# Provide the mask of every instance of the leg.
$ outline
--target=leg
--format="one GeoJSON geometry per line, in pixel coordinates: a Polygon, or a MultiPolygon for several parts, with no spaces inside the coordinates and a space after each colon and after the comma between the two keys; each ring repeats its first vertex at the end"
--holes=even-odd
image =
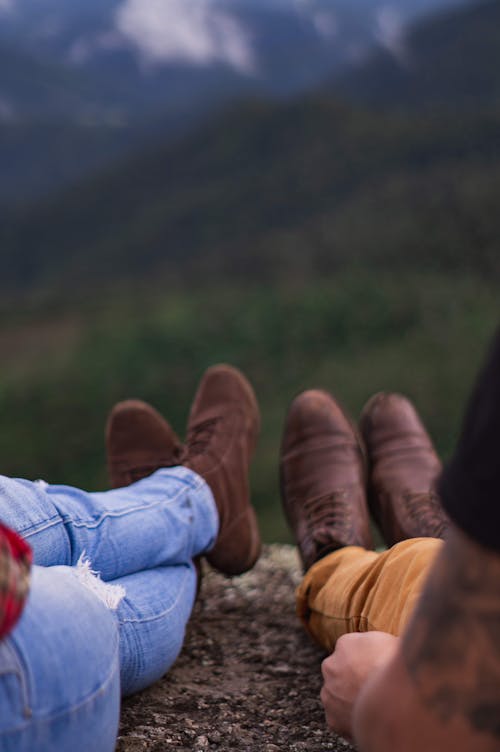
{"type": "Polygon", "coordinates": [[[217,512],[212,494],[204,480],[192,471],[182,467],[159,470],[151,476],[128,487],[100,493],[90,493],[66,486],[53,486],[5,478],[0,478],[0,518],[9,526],[21,534],[32,547],[36,564],[44,566],[63,565],[76,565],[83,554],[88,557],[92,565],[106,581],[150,568],[171,564],[185,564],[194,556],[210,548],[216,539],[218,524],[217,512]]]}
{"type": "Polygon", "coordinates": [[[404,630],[422,591],[428,573],[442,545],[442,541],[430,538],[421,538],[401,542],[382,554],[352,546],[341,549],[319,560],[307,573],[297,591],[297,612],[309,634],[326,650],[333,651],[337,639],[345,633],[377,630],[399,636],[404,630]]]}
{"type": "Polygon", "coordinates": [[[86,752],[90,749],[100,752],[114,751],[119,718],[120,688],[118,631],[115,618],[102,602],[79,582],[75,570],[65,567],[43,568],[34,566],[30,595],[21,619],[12,633],[0,645],[0,749],[4,752],[86,752]]]}
{"type": "Polygon", "coordinates": [[[0,748],[4,752],[85,752],[91,748],[97,752],[113,752],[115,745],[119,716],[120,694],[130,694],[146,687],[166,673],[179,654],[196,592],[196,574],[192,562],[176,566],[156,568],[124,577],[111,584],[121,586],[124,596],[115,611],[107,607],[97,589],[86,587],[77,569],[68,567],[34,567],[31,592],[21,620],[13,632],[0,646],[0,748]]]}
{"type": "Polygon", "coordinates": [[[197,577],[193,563],[157,568],[129,575],[112,582],[125,590],[125,596],[114,613],[119,628],[120,642],[121,691],[123,695],[128,695],[143,689],[159,679],[167,672],[176,659],[183,645],[186,625],[192,610],[196,594],[197,577]]]}

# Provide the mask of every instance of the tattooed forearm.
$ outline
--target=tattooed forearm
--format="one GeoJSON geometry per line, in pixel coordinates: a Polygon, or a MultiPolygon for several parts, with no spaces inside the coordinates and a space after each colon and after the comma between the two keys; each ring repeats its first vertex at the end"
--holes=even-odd
{"type": "Polygon", "coordinates": [[[484,550],[454,529],[450,535],[434,567],[416,612],[404,638],[403,648],[404,660],[424,704],[445,723],[461,715],[475,731],[487,733],[500,740],[500,555],[484,550]]]}

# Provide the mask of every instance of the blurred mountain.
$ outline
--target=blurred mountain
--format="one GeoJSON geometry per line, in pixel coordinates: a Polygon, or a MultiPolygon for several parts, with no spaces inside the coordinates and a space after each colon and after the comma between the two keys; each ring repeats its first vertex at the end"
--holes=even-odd
{"type": "Polygon", "coordinates": [[[37,198],[115,161],[124,153],[158,137],[165,141],[198,125],[209,114],[231,101],[264,96],[272,99],[292,96],[316,87],[335,72],[366,56],[375,42],[391,47],[406,23],[417,15],[459,0],[403,0],[395,13],[377,0],[294,0],[164,0],[148,3],[137,0],[91,0],[69,3],[64,0],[1,0],[0,11],[0,204],[37,198]]]}
{"type": "Polygon", "coordinates": [[[360,264],[369,268],[431,268],[477,273],[500,278],[498,243],[500,235],[497,201],[500,184],[500,111],[456,118],[453,114],[431,117],[357,111],[322,96],[279,105],[257,102],[226,114],[181,145],[156,148],[109,173],[83,183],[43,206],[4,218],[0,233],[1,284],[5,291],[28,286],[66,289],[104,286],[128,279],[164,278],[166,287],[179,276],[203,281],[234,276],[284,279],[332,272],[345,265],[360,264]]]}
{"type": "Polygon", "coordinates": [[[457,109],[489,106],[500,103],[500,0],[483,0],[456,10],[443,12],[413,27],[399,39],[392,50],[380,49],[361,64],[342,73],[335,82],[334,89],[340,94],[358,102],[371,105],[422,108],[449,107],[457,109]]]}
{"type": "Polygon", "coordinates": [[[109,0],[67,3],[63,0],[4,0],[0,5],[0,43],[29,57],[34,80],[28,93],[24,78],[27,61],[11,59],[9,68],[0,68],[0,99],[7,100],[10,114],[23,113],[29,92],[29,111],[74,119],[102,116],[107,121],[110,111],[128,121],[170,109],[217,105],[221,101],[250,94],[292,95],[315,86],[341,67],[363,57],[376,42],[390,46],[411,18],[459,1],[454,0],[402,0],[395,11],[379,0],[267,0],[165,0],[146,4],[140,0],[109,0]]]}
{"type": "Polygon", "coordinates": [[[47,62],[4,44],[0,44],[0,204],[21,203],[35,199],[117,160],[151,140],[164,140],[188,129],[202,109],[201,104],[198,111],[193,104],[188,108],[178,107],[173,111],[147,117],[127,117],[113,93],[113,85],[106,81],[94,81],[84,71],[54,62],[47,62]]]}
{"type": "Polygon", "coordinates": [[[92,89],[78,71],[71,70],[55,63],[39,60],[24,52],[5,44],[0,44],[0,120],[6,122],[33,117],[41,118],[51,116],[63,117],[69,112],[79,109],[82,113],[92,107],[92,89]]]}
{"type": "MultiPolygon", "coordinates": [[[[5,291],[25,287],[61,288],[106,285],[131,278],[164,278],[167,285],[180,276],[203,280],[228,276],[292,278],[331,272],[348,264],[417,268],[428,265],[451,272],[459,270],[498,279],[500,274],[498,247],[500,228],[496,201],[500,188],[500,108],[493,96],[488,107],[463,109],[458,118],[453,107],[418,111],[369,110],[338,102],[330,90],[284,102],[258,100],[232,107],[174,145],[157,133],[147,150],[32,208],[4,209],[0,229],[1,285],[5,291]]],[[[492,68],[487,40],[496,33],[495,18],[499,3],[490,1],[443,16],[415,32],[430,60],[455,61],[462,71],[462,79],[486,83],[490,92],[500,67],[492,68]],[[475,45],[478,55],[460,54],[453,40],[463,38],[469,53],[475,45]]],[[[438,101],[462,104],[462,89],[449,87],[438,101]]],[[[435,61],[436,78],[444,87],[447,77],[435,61]]]]}

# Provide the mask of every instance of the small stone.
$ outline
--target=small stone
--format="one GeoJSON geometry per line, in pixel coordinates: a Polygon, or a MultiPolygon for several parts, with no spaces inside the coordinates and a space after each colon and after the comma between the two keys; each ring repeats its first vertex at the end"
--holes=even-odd
{"type": "Polygon", "coordinates": [[[147,691],[124,701],[122,733],[116,752],[230,752],[342,752],[355,751],[345,741],[328,732],[320,700],[322,651],[311,642],[294,614],[294,582],[300,580],[301,574],[296,547],[264,547],[263,555],[252,572],[233,582],[206,567],[202,591],[189,624],[182,654],[167,676],[147,691]]]}

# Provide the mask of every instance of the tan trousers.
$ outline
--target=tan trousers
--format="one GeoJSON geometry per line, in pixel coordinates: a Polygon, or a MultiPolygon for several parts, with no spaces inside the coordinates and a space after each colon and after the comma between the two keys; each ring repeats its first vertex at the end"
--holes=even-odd
{"type": "Polygon", "coordinates": [[[443,542],[432,538],[418,538],[401,542],[386,551],[379,553],[352,546],[341,549],[320,560],[309,569],[297,591],[297,612],[311,636],[328,651],[332,651],[338,638],[345,633],[378,630],[397,635],[402,634],[421,592],[430,568],[443,542]]]}

